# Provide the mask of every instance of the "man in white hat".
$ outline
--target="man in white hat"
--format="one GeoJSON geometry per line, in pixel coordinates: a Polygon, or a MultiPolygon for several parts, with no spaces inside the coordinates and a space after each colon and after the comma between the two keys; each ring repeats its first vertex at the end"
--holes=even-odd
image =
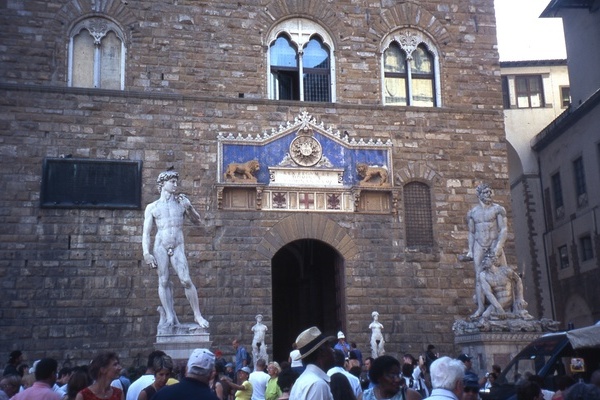
{"type": "Polygon", "coordinates": [[[316,327],[311,327],[300,334],[296,340],[297,347],[300,352],[298,359],[301,359],[306,369],[296,381],[292,388],[289,399],[292,400],[334,400],[329,387],[329,383],[330,379],[326,372],[334,365],[334,357],[333,350],[329,342],[335,339],[333,336],[326,336],[316,327]]]}
{"type": "Polygon", "coordinates": [[[351,349],[350,345],[346,342],[345,336],[343,332],[339,331],[337,334],[338,342],[335,344],[334,349],[339,350],[343,352],[346,359],[349,357],[349,353],[351,349]]]}
{"type": "Polygon", "coordinates": [[[207,349],[195,349],[192,353],[188,360],[185,378],[178,383],[164,387],[155,394],[152,398],[154,400],[218,400],[218,398],[211,390],[208,384],[214,368],[215,362],[215,355],[207,349]]]}

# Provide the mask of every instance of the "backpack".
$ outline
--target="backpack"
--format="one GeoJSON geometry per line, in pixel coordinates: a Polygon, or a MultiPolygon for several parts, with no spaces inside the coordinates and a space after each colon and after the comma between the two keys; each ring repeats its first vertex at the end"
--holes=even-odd
{"type": "Polygon", "coordinates": [[[123,388],[124,397],[125,396],[126,396],[128,389],[131,383],[131,381],[122,379],[123,377],[124,376],[119,376],[118,380],[119,380],[123,388]]]}
{"type": "Polygon", "coordinates": [[[253,361],[252,354],[250,352],[246,351],[246,356],[247,366],[251,368],[252,370],[253,366],[253,361]]]}

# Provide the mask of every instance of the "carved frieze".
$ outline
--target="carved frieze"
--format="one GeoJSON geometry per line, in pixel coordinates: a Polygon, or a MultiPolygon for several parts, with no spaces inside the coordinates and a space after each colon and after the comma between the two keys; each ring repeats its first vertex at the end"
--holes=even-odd
{"type": "Polygon", "coordinates": [[[377,194],[368,202],[358,200],[352,190],[356,187],[374,188],[391,191],[393,186],[388,177],[392,175],[391,140],[353,138],[347,132],[341,133],[319,123],[306,112],[302,112],[294,121],[254,136],[250,135],[218,134],[219,149],[218,182],[228,187],[220,204],[231,204],[227,200],[228,193],[233,193],[235,187],[253,185],[264,187],[262,193],[256,197],[256,208],[263,210],[304,210],[349,212],[370,210],[363,205],[382,203],[381,207],[376,205],[371,212],[391,212],[391,195],[377,194]],[[358,164],[367,168],[357,169],[358,164]]]}

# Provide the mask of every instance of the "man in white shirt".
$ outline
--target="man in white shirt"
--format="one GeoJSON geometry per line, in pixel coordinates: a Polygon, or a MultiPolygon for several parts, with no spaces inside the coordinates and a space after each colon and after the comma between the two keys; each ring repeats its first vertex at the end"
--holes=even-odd
{"type": "Polygon", "coordinates": [[[270,378],[270,376],[265,372],[266,364],[265,360],[261,359],[258,359],[255,366],[255,371],[249,374],[249,380],[252,385],[253,389],[251,400],[265,400],[265,396],[266,386],[270,378]]]}
{"type": "Polygon", "coordinates": [[[344,353],[340,350],[336,349],[334,352],[334,362],[335,366],[327,371],[327,375],[330,377],[336,373],[342,373],[348,380],[357,399],[360,400],[362,399],[362,389],[360,384],[360,380],[355,376],[349,372],[344,369],[345,358],[344,353]]]}
{"type": "Polygon", "coordinates": [[[296,340],[296,342],[300,355],[299,359],[302,359],[306,369],[296,381],[292,388],[289,399],[292,400],[334,400],[329,386],[330,378],[325,372],[334,366],[334,353],[330,343],[336,337],[323,335],[317,327],[311,327],[300,334],[296,340]]]}

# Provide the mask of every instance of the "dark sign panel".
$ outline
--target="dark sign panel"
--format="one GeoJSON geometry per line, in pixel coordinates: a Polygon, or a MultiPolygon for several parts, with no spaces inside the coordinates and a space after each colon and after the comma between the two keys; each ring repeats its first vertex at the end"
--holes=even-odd
{"type": "Polygon", "coordinates": [[[44,159],[41,194],[41,206],[45,208],[100,208],[141,209],[141,161],[107,160],[95,160],[67,158],[61,159],[44,159]]]}

